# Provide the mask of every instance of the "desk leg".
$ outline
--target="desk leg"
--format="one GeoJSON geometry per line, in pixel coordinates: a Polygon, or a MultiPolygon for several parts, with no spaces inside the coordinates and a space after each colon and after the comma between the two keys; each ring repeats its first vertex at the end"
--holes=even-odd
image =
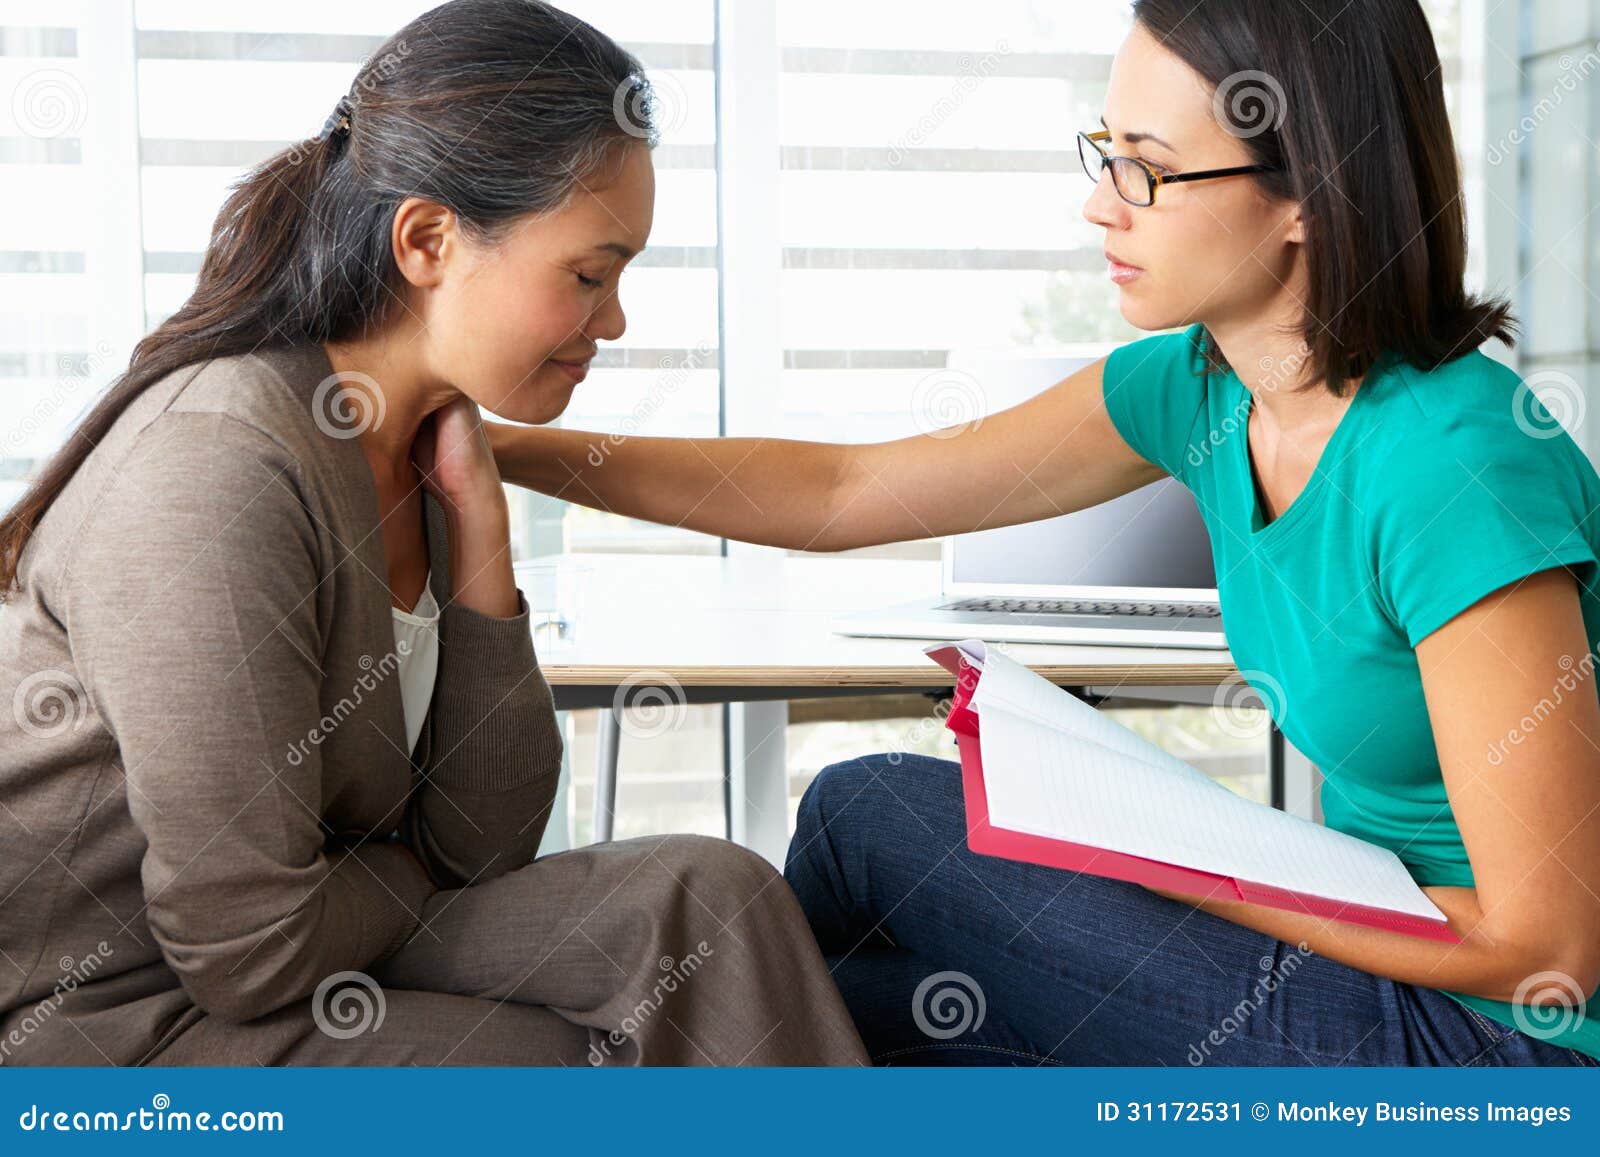
{"type": "Polygon", "coordinates": [[[598,753],[593,822],[593,843],[612,841],[617,794],[621,731],[621,713],[614,707],[599,710],[597,746],[598,753]]]}
{"type": "Polygon", "coordinates": [[[732,840],[753,850],[781,869],[789,840],[786,741],[788,703],[781,701],[734,703],[727,706],[728,718],[729,833],[732,840]]]}
{"type": "Polygon", "coordinates": [[[1280,810],[1286,807],[1285,761],[1285,739],[1275,722],[1269,722],[1268,747],[1267,757],[1269,788],[1269,799],[1271,806],[1280,810]]]}

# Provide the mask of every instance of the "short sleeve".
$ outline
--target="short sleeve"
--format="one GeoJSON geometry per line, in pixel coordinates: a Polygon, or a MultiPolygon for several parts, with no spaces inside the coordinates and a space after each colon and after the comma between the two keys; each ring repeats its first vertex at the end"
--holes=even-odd
{"type": "Polygon", "coordinates": [[[1153,336],[1121,346],[1108,356],[1103,371],[1103,399],[1111,421],[1125,441],[1139,455],[1185,483],[1193,431],[1206,397],[1207,378],[1201,343],[1203,330],[1197,325],[1180,332],[1153,336]]]}
{"type": "Polygon", "coordinates": [[[1412,647],[1456,615],[1495,590],[1540,571],[1563,565],[1573,566],[1582,585],[1593,586],[1595,572],[1594,471],[1570,439],[1533,437],[1518,428],[1509,405],[1503,414],[1476,410],[1430,418],[1425,432],[1401,441],[1374,474],[1375,493],[1363,502],[1378,596],[1412,647]]]}

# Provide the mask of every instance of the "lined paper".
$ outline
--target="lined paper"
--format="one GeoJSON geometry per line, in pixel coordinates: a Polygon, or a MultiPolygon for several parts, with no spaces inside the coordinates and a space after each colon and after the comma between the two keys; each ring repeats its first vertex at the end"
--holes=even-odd
{"type": "Polygon", "coordinates": [[[991,821],[996,827],[1103,848],[1337,901],[1365,905],[1434,920],[1445,918],[1391,851],[1239,796],[992,647],[970,640],[959,646],[983,672],[970,703],[980,718],[979,740],[991,821]]]}

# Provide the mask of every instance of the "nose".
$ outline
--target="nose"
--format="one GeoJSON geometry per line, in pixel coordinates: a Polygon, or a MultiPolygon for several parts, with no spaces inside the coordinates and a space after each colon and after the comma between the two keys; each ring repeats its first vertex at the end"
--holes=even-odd
{"type": "Polygon", "coordinates": [[[1116,191],[1108,168],[1101,175],[1083,209],[1083,216],[1091,223],[1107,229],[1126,229],[1131,223],[1131,208],[1116,191]]]}
{"type": "Polygon", "coordinates": [[[585,331],[592,340],[617,341],[626,331],[626,317],[621,304],[619,291],[606,298],[591,315],[585,331]]]}

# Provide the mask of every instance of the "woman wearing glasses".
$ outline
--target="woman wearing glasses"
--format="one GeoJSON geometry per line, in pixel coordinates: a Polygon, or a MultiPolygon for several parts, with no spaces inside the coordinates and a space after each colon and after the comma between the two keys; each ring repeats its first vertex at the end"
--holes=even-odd
{"type": "Polygon", "coordinates": [[[757,543],[822,552],[1011,525],[1086,508],[1170,475],[1194,492],[1210,534],[1233,659],[1262,687],[1285,734],[1323,770],[1326,823],[1395,851],[1462,937],[1455,946],[1228,901],[1154,893],[1139,886],[970,854],[955,763],[901,754],[870,755],[826,768],[804,795],[786,869],[874,1059],[893,1063],[1600,1064],[1600,1029],[1584,1007],[1600,980],[1600,714],[1589,642],[1599,631],[1600,477],[1517,375],[1478,351],[1514,335],[1507,306],[1464,289],[1465,235],[1458,170],[1431,32],[1416,0],[1135,0],[1135,27],[1113,62],[1102,125],[1078,142],[1123,317],[1155,332],[963,434],[851,446],[762,439],[627,439],[594,465],[591,433],[489,426],[503,477],[580,503],[757,543]],[[982,991],[982,1020],[953,1036],[913,1003],[939,972],[982,991]]]}

